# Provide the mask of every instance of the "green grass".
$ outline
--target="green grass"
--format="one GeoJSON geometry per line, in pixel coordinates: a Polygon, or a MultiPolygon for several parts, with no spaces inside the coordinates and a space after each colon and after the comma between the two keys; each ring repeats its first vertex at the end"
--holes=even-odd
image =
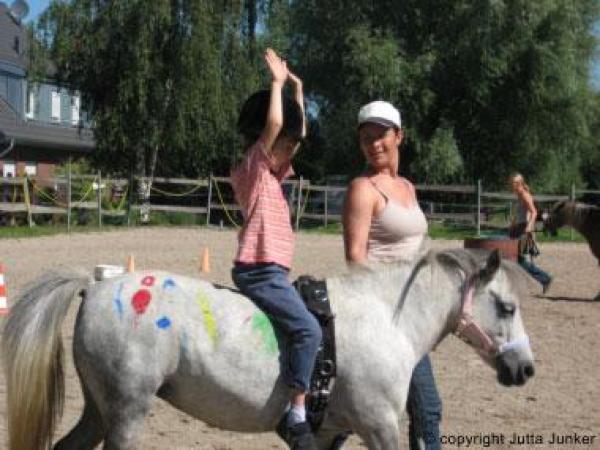
{"type": "MultiPolygon", "coordinates": [[[[55,225],[57,226],[47,225],[39,226],[35,225],[32,229],[27,226],[13,227],[0,227],[0,239],[29,238],[45,236],[49,236],[67,233],[66,225],[55,225]]],[[[71,226],[71,233],[107,232],[124,229],[123,227],[109,226],[100,227],[96,225],[94,226],[71,226]]]]}
{"type": "MultiPolygon", "coordinates": [[[[50,225],[37,226],[30,228],[26,226],[0,226],[0,239],[8,239],[47,236],[67,233],[66,224],[52,226],[50,225]]],[[[445,224],[434,222],[429,224],[429,235],[432,239],[459,240],[476,236],[475,230],[470,227],[458,226],[454,224],[445,224]]],[[[559,229],[558,236],[554,237],[538,232],[535,238],[540,242],[585,242],[584,238],[578,233],[567,228],[559,229]],[[574,238],[571,239],[571,232],[574,238]]],[[[199,225],[197,220],[180,220],[180,216],[173,220],[164,220],[163,216],[157,220],[153,220],[151,224],[143,227],[162,226],[203,227],[203,221],[199,225]]],[[[71,233],[106,232],[126,229],[124,225],[119,226],[107,224],[101,227],[96,225],[72,226],[71,233]]],[[[327,226],[318,226],[300,229],[301,231],[311,233],[338,235],[342,233],[342,227],[340,223],[332,223],[327,226]]],[[[482,230],[481,237],[491,237],[495,235],[502,235],[502,231],[492,230],[482,230]]]]}
{"type": "Polygon", "coordinates": [[[0,228],[0,239],[8,239],[19,238],[36,237],[43,236],[60,234],[66,232],[66,228],[61,227],[49,226],[37,226],[32,228],[26,227],[18,227],[4,226],[0,228]]]}
{"type": "MultiPolygon", "coordinates": [[[[466,238],[471,238],[476,237],[476,230],[469,226],[462,226],[454,224],[445,224],[437,222],[431,222],[429,225],[429,235],[432,239],[455,240],[463,240],[466,238]]],[[[564,228],[559,230],[557,237],[546,235],[541,231],[536,234],[536,239],[540,242],[585,242],[585,238],[572,229],[564,228]],[[571,232],[573,236],[571,240],[571,232]]],[[[302,229],[302,231],[306,231],[310,233],[331,234],[341,234],[343,230],[340,223],[332,223],[325,226],[318,226],[302,229]]],[[[491,238],[494,236],[506,236],[506,232],[499,230],[482,230],[481,235],[482,238],[491,238]]]]}

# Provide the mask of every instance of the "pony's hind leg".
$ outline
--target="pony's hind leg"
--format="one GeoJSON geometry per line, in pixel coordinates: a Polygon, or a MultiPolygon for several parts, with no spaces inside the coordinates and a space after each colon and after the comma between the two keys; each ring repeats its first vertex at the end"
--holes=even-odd
{"type": "Polygon", "coordinates": [[[150,408],[150,402],[143,402],[146,404],[141,404],[136,401],[131,401],[134,402],[119,409],[115,409],[114,414],[110,419],[104,439],[103,450],[131,450],[135,449],[139,439],[143,425],[144,419],[150,408]]]}
{"type": "Polygon", "coordinates": [[[83,412],[81,418],[73,429],[52,448],[55,450],[92,450],[102,441],[103,435],[103,428],[101,416],[94,402],[84,388],[84,395],[85,403],[83,412]]]}
{"type": "Polygon", "coordinates": [[[120,392],[117,398],[111,396],[108,408],[109,413],[106,417],[107,423],[104,438],[103,450],[131,450],[135,449],[139,439],[145,418],[151,407],[151,403],[157,389],[150,389],[147,385],[139,390],[133,389],[127,394],[120,392]]]}

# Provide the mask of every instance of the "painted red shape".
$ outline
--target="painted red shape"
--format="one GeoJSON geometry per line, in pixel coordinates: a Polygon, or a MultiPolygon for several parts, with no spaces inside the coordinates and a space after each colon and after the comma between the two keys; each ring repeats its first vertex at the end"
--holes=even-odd
{"type": "Polygon", "coordinates": [[[137,314],[143,314],[146,310],[151,300],[151,294],[148,290],[144,289],[140,289],[133,295],[132,300],[132,305],[134,309],[137,314]]]}
{"type": "Polygon", "coordinates": [[[155,277],[150,275],[143,278],[141,282],[143,286],[149,286],[147,287],[153,286],[155,281],[155,277]]]}

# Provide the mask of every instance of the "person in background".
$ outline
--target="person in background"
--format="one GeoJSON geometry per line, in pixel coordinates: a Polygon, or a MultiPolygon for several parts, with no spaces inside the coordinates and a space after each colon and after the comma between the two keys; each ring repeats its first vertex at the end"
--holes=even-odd
{"type": "Polygon", "coordinates": [[[537,266],[532,261],[528,261],[525,249],[535,242],[534,234],[537,215],[537,210],[535,206],[532,193],[523,176],[519,173],[514,173],[509,178],[509,183],[512,191],[516,194],[517,198],[516,212],[513,215],[509,231],[509,236],[514,239],[520,239],[519,246],[518,262],[542,287],[542,293],[545,294],[549,288],[553,279],[549,274],[537,266]]]}

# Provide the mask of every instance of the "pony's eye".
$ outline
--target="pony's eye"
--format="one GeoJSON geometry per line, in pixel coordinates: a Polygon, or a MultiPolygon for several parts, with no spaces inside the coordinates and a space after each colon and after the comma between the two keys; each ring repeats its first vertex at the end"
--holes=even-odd
{"type": "Polygon", "coordinates": [[[504,318],[509,317],[514,315],[516,309],[515,305],[511,303],[507,303],[501,300],[499,296],[495,294],[493,294],[495,301],[497,311],[499,316],[504,318]]]}

